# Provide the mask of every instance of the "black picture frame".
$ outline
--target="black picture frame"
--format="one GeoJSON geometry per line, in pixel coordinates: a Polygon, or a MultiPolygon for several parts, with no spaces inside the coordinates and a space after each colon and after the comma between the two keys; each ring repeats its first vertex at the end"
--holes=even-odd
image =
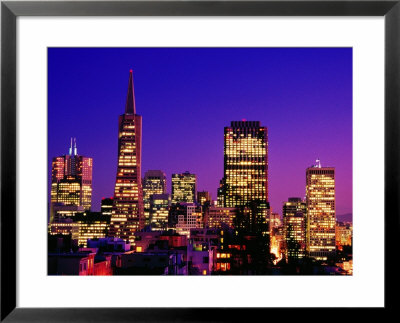
{"type": "MultiPolygon", "coordinates": [[[[176,308],[16,308],[17,293],[16,288],[16,245],[17,241],[16,230],[16,93],[16,19],[20,16],[384,16],[385,24],[385,191],[385,308],[361,308],[373,319],[396,310],[397,290],[399,286],[399,275],[396,271],[397,243],[400,225],[399,209],[400,153],[399,141],[400,97],[400,0],[358,1],[339,1],[325,0],[303,1],[276,1],[270,0],[248,1],[85,1],[1,1],[1,242],[1,321],[10,322],[126,322],[130,321],[139,322],[234,321],[246,315],[248,320],[253,321],[258,317],[267,320],[294,318],[304,309],[292,308],[179,308],[179,301],[176,308]]],[[[336,308],[324,308],[324,316],[329,320],[341,320],[346,319],[336,308]]],[[[350,320],[350,312],[356,309],[340,309],[350,320]]],[[[366,201],[373,204],[373,197],[367,196],[366,201]]]]}

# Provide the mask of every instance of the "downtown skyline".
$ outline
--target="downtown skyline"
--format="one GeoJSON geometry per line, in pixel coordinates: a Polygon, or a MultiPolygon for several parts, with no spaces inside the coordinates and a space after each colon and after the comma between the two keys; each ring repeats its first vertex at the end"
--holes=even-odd
{"type": "Polygon", "coordinates": [[[273,212],[282,213],[282,203],[292,196],[305,197],[305,170],[319,158],[324,166],[336,167],[336,195],[338,220],[350,220],[352,218],[340,219],[341,215],[351,213],[352,202],[352,76],[351,49],[96,49],[49,49],[49,161],[54,156],[66,154],[70,137],[76,137],[78,149],[82,155],[93,157],[93,183],[92,210],[99,211],[101,198],[113,196],[117,159],[118,117],[123,109],[126,90],[126,73],[133,68],[137,113],[143,117],[142,174],[151,169],[160,169],[167,174],[167,191],[171,193],[171,174],[188,171],[197,175],[198,191],[207,190],[216,201],[216,192],[223,174],[223,129],[234,120],[258,120],[269,129],[269,198],[273,212]],[[241,57],[241,64],[234,64],[234,60],[241,57]]]}

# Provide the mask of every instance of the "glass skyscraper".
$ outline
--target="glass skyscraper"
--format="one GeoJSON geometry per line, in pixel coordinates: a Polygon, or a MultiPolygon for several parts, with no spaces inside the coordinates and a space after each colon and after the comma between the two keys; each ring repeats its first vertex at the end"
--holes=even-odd
{"type": "Polygon", "coordinates": [[[145,173],[143,181],[143,196],[144,206],[145,224],[148,225],[152,222],[150,218],[150,203],[152,195],[157,194],[166,194],[166,176],[164,172],[160,170],[150,170],[145,173]]]}
{"type": "Polygon", "coordinates": [[[288,260],[303,258],[305,256],[306,244],[306,237],[305,233],[306,227],[306,202],[302,201],[301,198],[289,198],[287,202],[284,203],[283,208],[283,228],[285,244],[286,255],[288,260]]]}
{"type": "Polygon", "coordinates": [[[335,168],[331,167],[322,167],[318,160],[318,165],[307,168],[306,173],[306,192],[307,214],[307,251],[309,256],[318,260],[326,260],[330,257],[335,255],[336,250],[335,241],[335,227],[336,223],[335,202],[335,168]]]}
{"type": "Polygon", "coordinates": [[[188,172],[178,174],[172,174],[172,204],[181,203],[196,203],[196,185],[197,179],[196,175],[188,172]]]}
{"type": "Polygon", "coordinates": [[[267,128],[261,126],[259,121],[231,121],[231,127],[224,127],[224,176],[221,191],[225,195],[222,199],[225,207],[230,207],[247,206],[250,201],[258,200],[263,203],[268,202],[268,145],[267,128]]]}

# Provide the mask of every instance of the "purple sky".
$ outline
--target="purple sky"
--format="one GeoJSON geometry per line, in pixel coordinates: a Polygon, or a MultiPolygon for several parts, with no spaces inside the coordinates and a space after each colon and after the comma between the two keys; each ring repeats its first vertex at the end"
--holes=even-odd
{"type": "Polygon", "coordinates": [[[305,197],[305,170],[319,157],[323,166],[336,166],[336,207],[339,220],[350,220],[352,211],[352,48],[49,48],[48,53],[48,150],[49,176],[51,172],[51,157],[67,154],[71,135],[77,138],[78,153],[94,159],[92,210],[99,211],[101,197],[112,197],[117,166],[118,117],[124,110],[130,69],[133,68],[137,113],[143,116],[142,176],[148,169],[160,169],[166,172],[169,193],[171,174],[187,170],[198,175],[198,190],[209,190],[215,200],[219,181],[223,175],[223,151],[224,127],[234,120],[261,121],[261,125],[269,127],[269,195],[273,212],[282,213],[282,203],[289,197],[305,197]]]}

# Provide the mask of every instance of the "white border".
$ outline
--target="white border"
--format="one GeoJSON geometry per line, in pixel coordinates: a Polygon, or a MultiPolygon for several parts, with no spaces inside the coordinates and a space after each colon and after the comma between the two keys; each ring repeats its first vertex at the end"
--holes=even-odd
{"type": "Polygon", "coordinates": [[[252,307],[345,306],[383,306],[384,266],[383,241],[384,191],[384,21],[382,17],[339,18],[245,17],[198,17],[70,18],[18,17],[18,89],[17,134],[18,166],[18,214],[17,218],[18,238],[18,295],[17,306],[22,307],[114,307],[195,306],[252,307]],[[353,47],[354,98],[353,117],[353,211],[354,233],[354,275],[350,277],[286,277],[282,276],[232,277],[47,277],[46,272],[47,149],[47,72],[47,46],[98,46],[105,47],[166,46],[211,46],[315,47],[353,47]]]}

